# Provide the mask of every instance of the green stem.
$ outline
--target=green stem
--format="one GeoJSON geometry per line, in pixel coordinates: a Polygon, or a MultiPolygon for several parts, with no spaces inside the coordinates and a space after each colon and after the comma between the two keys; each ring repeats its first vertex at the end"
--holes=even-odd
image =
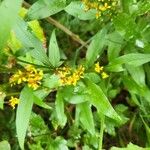
{"type": "Polygon", "coordinates": [[[81,46],[76,50],[74,58],[74,65],[76,65],[76,63],[79,53],[82,48],[87,46],[90,41],[91,41],[93,37],[91,38],[85,42],[85,44],[81,46]]]}
{"type": "Polygon", "coordinates": [[[7,93],[6,96],[15,96],[20,94],[20,92],[15,92],[11,93],[7,93]]]}
{"type": "Polygon", "coordinates": [[[47,68],[51,69],[51,68],[47,66],[39,65],[29,62],[22,60],[18,58],[17,57],[17,61],[19,61],[23,63],[29,64],[35,66],[42,68],[47,68]]]}
{"type": "Polygon", "coordinates": [[[100,114],[101,121],[100,124],[100,132],[99,145],[99,149],[97,150],[102,150],[103,137],[104,129],[104,124],[105,116],[102,114],[100,114]]]}

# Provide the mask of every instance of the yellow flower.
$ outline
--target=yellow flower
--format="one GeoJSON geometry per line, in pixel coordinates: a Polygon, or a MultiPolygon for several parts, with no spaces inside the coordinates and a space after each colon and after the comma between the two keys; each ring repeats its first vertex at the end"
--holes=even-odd
{"type": "Polygon", "coordinates": [[[33,67],[32,67],[28,70],[27,75],[27,80],[28,86],[34,89],[35,90],[41,85],[41,81],[43,77],[43,71],[41,70],[39,71],[33,67]]]}
{"type": "Polygon", "coordinates": [[[80,66],[75,70],[72,69],[68,67],[58,68],[56,71],[56,72],[60,78],[60,83],[63,85],[72,85],[76,86],[77,82],[82,78],[83,78],[84,73],[85,69],[82,65],[80,66]]]}
{"type": "Polygon", "coordinates": [[[15,83],[20,84],[23,82],[26,82],[27,80],[25,74],[25,73],[20,70],[18,70],[15,74],[10,77],[9,82],[11,85],[11,86],[17,84],[15,83]]]}
{"type": "Polygon", "coordinates": [[[25,70],[23,72],[19,70],[13,75],[11,76],[9,81],[11,85],[11,86],[16,84],[27,83],[29,84],[27,85],[35,90],[39,87],[41,83],[40,81],[42,80],[43,76],[43,71],[41,70],[36,69],[35,67],[31,65],[27,65],[25,68],[25,70]]]}
{"type": "Polygon", "coordinates": [[[16,104],[20,103],[19,102],[19,99],[12,96],[10,100],[9,101],[9,105],[14,109],[16,104]]]}
{"type": "Polygon", "coordinates": [[[37,69],[35,69],[35,67],[31,65],[27,65],[25,68],[27,72],[32,73],[37,73],[37,69]]]}
{"type": "Polygon", "coordinates": [[[95,65],[95,70],[98,74],[99,73],[103,70],[103,66],[100,66],[98,61],[95,65]]]}
{"type": "Polygon", "coordinates": [[[109,75],[107,73],[103,72],[102,71],[102,75],[101,73],[103,79],[105,79],[109,77],[109,75]]]}
{"type": "Polygon", "coordinates": [[[106,14],[108,17],[110,13],[111,13],[115,14],[117,11],[117,7],[119,3],[119,0],[81,0],[85,7],[84,6],[85,11],[92,10],[90,9],[94,9],[98,12],[96,14],[96,18],[97,20],[100,16],[102,17],[106,17],[106,14]]]}
{"type": "Polygon", "coordinates": [[[85,69],[81,64],[79,67],[75,72],[75,73],[79,78],[83,78],[84,73],[85,69]]]}

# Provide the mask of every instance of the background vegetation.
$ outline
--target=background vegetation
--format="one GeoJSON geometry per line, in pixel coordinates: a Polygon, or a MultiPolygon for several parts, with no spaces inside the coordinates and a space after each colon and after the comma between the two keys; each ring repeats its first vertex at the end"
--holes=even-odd
{"type": "Polygon", "coordinates": [[[144,0],[58,0],[30,0],[26,1],[18,0],[1,0],[0,3],[0,134],[0,150],[18,150],[22,149],[31,150],[99,150],[103,149],[120,150],[134,150],[150,149],[150,74],[150,0],[144,0]]]}

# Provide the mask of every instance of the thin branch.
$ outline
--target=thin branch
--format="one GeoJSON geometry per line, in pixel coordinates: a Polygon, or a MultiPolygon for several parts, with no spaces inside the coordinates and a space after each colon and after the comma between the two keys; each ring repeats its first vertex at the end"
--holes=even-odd
{"type": "MultiPolygon", "coordinates": [[[[49,18],[45,18],[46,21],[51,24],[55,26],[64,32],[72,38],[72,39],[80,44],[85,46],[86,47],[87,47],[86,42],[83,41],[79,36],[72,32],[67,28],[63,25],[61,24],[57,21],[51,17],[47,17],[49,18]]],[[[26,8],[29,8],[31,5],[28,3],[24,1],[23,4],[26,8]]]]}

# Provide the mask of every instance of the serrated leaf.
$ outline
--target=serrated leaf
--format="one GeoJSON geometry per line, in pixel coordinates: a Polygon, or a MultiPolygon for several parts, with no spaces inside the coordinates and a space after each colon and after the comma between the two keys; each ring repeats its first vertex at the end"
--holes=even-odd
{"type": "Polygon", "coordinates": [[[49,66],[51,66],[51,64],[45,52],[45,50],[42,43],[34,34],[29,31],[28,24],[23,20],[19,18],[17,19],[17,23],[15,27],[14,26],[14,31],[16,35],[16,36],[21,42],[24,47],[29,51],[30,51],[31,55],[36,59],[49,66]]]}
{"type": "Polygon", "coordinates": [[[30,8],[27,15],[27,18],[31,20],[38,19],[46,18],[47,17],[55,14],[64,9],[66,4],[66,0],[59,0],[59,2],[55,0],[39,0],[33,4],[30,8]]]}
{"type": "Polygon", "coordinates": [[[78,1],[73,1],[75,2],[71,2],[65,9],[65,11],[69,14],[82,20],[90,20],[95,18],[96,11],[94,10],[85,11],[84,8],[84,4],[83,6],[82,2],[78,1]]]}
{"type": "Polygon", "coordinates": [[[28,87],[25,87],[21,92],[20,97],[20,101],[17,108],[16,121],[16,127],[17,135],[20,147],[22,148],[20,149],[24,149],[24,144],[27,128],[28,128],[29,120],[32,109],[34,99],[33,90],[28,87]]]}
{"type": "Polygon", "coordinates": [[[86,62],[89,67],[93,65],[95,60],[97,59],[98,55],[100,55],[102,52],[105,42],[105,35],[106,37],[107,30],[108,29],[104,28],[96,34],[93,39],[89,47],[88,48],[88,49],[86,53],[86,62]]]}
{"type": "Polygon", "coordinates": [[[84,79],[86,87],[89,92],[90,100],[91,104],[94,105],[97,109],[97,111],[113,119],[114,119],[119,122],[121,121],[121,119],[117,113],[115,111],[111,105],[108,99],[104,93],[103,92],[101,88],[89,80],[88,79],[84,79]]]}
{"type": "Polygon", "coordinates": [[[53,30],[50,40],[49,45],[49,60],[53,66],[53,67],[57,67],[59,65],[60,57],[59,47],[58,46],[55,33],[55,30],[53,30]]]}
{"type": "Polygon", "coordinates": [[[87,130],[93,135],[95,134],[95,130],[93,116],[91,109],[91,104],[90,106],[89,102],[83,102],[85,103],[78,104],[77,107],[79,107],[80,111],[80,115],[79,118],[84,128],[87,130]]]}
{"type": "Polygon", "coordinates": [[[14,25],[15,25],[18,13],[22,3],[22,0],[17,0],[13,1],[13,6],[12,4],[12,0],[5,0],[1,3],[0,8],[0,14],[1,18],[0,23],[0,49],[1,51],[4,47],[9,37],[10,33],[11,30],[14,25]]]}

